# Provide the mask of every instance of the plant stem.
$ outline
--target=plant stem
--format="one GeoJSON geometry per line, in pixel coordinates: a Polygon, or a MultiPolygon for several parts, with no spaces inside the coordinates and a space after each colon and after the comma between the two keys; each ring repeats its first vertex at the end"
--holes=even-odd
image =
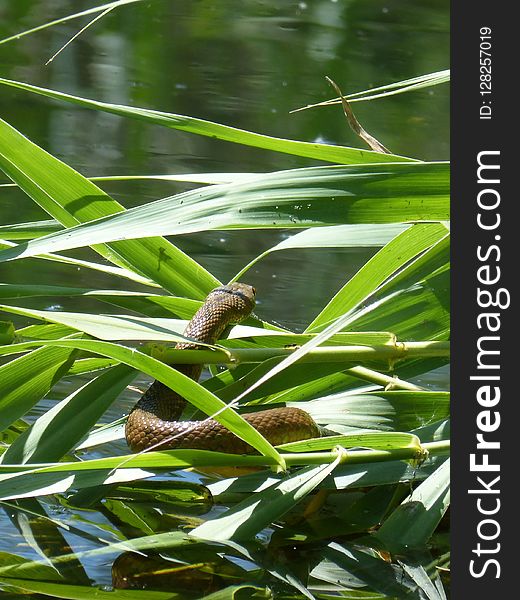
{"type": "MultiPolygon", "coordinates": [[[[421,444],[421,451],[413,447],[396,448],[387,450],[354,450],[346,451],[346,458],[342,464],[354,464],[380,462],[395,460],[420,459],[425,457],[425,450],[429,456],[450,454],[450,440],[441,440],[443,441],[431,442],[421,444]]],[[[332,462],[337,456],[336,452],[332,451],[330,452],[296,453],[292,454],[282,454],[287,466],[291,466],[304,464],[308,465],[313,464],[324,464],[332,462]]]]}
{"type": "Polygon", "coordinates": [[[374,383],[382,386],[389,390],[399,390],[420,391],[424,390],[424,388],[393,376],[384,374],[377,371],[360,366],[356,366],[345,371],[351,375],[360,379],[374,383]]]}
{"type": "MultiPolygon", "coordinates": [[[[398,342],[394,345],[366,346],[323,346],[311,350],[298,362],[352,362],[357,363],[367,361],[385,361],[390,364],[406,358],[450,357],[450,351],[449,342],[439,341],[427,341],[425,342],[398,342]]],[[[251,363],[260,362],[277,357],[284,358],[294,352],[298,347],[280,348],[228,348],[220,350],[212,350],[200,349],[196,350],[168,348],[147,345],[144,351],[168,364],[192,364],[196,363],[236,365],[240,363],[251,363]]],[[[367,377],[370,373],[364,373],[367,377]]]]}

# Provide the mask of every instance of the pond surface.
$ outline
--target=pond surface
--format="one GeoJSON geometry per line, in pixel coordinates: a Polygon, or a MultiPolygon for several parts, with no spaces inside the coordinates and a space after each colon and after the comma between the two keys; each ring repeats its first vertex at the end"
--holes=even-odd
{"type": "MultiPolygon", "coordinates": [[[[339,106],[289,113],[293,109],[335,96],[324,77],[331,76],[346,94],[448,68],[449,64],[449,2],[445,0],[310,0],[303,2],[250,1],[192,2],[158,0],[121,7],[100,19],[45,67],[45,62],[88,21],[74,20],[0,46],[1,76],[107,102],[126,104],[188,115],[273,136],[362,147],[362,143],[348,128],[339,106]]],[[[321,164],[312,160],[249,148],[91,111],[2,87],[0,98],[1,116],[27,137],[86,176],[227,172],[263,172],[321,164]]],[[[361,267],[377,249],[279,252],[257,264],[248,274],[248,281],[259,290],[259,316],[300,332],[337,290],[361,267]],[[310,271],[315,285],[308,287],[310,271]],[[291,303],[284,300],[289,288],[291,303]]],[[[354,106],[357,116],[366,129],[394,153],[429,160],[449,159],[449,87],[443,85],[354,106]]],[[[173,242],[223,281],[228,280],[250,260],[288,235],[282,232],[232,232],[227,231],[176,237],[173,242]]],[[[5,37],[96,4],[87,2],[18,0],[0,3],[0,37],[5,37]]],[[[69,266],[32,260],[34,283],[87,287],[131,289],[131,284],[69,266]]],[[[191,185],[167,182],[108,182],[102,187],[127,208],[189,189],[191,185]]],[[[0,224],[44,219],[48,216],[20,191],[2,188],[0,224]]],[[[8,521],[2,519],[0,549],[35,558],[35,553],[8,521]]],[[[115,314],[116,308],[85,299],[64,298],[54,309],[76,311],[93,308],[115,314]]],[[[26,283],[27,270],[18,271],[16,262],[2,265],[0,279],[9,283],[26,283]]],[[[110,421],[126,413],[138,395],[130,390],[105,417],[110,421]]],[[[447,368],[422,377],[421,384],[446,389],[448,382],[447,368]]],[[[62,383],[34,412],[35,417],[72,390],[62,383]]],[[[98,583],[110,583],[106,563],[93,563],[88,574],[98,583]]],[[[82,522],[82,517],[51,506],[70,522],[82,522]]],[[[42,298],[26,303],[27,307],[52,308],[42,298]]],[[[70,252],[73,257],[94,258],[94,253],[85,250],[70,252]]]]}

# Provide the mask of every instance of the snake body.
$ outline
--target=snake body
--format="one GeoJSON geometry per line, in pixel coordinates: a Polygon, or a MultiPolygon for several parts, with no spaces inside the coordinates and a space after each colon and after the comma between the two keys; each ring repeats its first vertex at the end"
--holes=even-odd
{"type": "MultiPolygon", "coordinates": [[[[214,419],[202,421],[178,421],[187,401],[156,379],[139,400],[127,418],[125,433],[127,442],[132,451],[137,452],[151,448],[170,449],[183,448],[213,450],[238,454],[251,453],[255,450],[214,419]]],[[[255,289],[247,284],[233,283],[213,290],[188,324],[184,332],[185,336],[197,341],[212,344],[216,342],[229,324],[238,322],[250,314],[255,305],[255,289]]],[[[286,407],[242,415],[246,420],[274,445],[320,436],[319,428],[311,417],[301,409],[286,407]]],[[[203,366],[195,364],[184,365],[173,365],[177,370],[198,381],[203,366]]],[[[178,349],[198,349],[197,343],[180,342],[174,347],[178,349]]]]}

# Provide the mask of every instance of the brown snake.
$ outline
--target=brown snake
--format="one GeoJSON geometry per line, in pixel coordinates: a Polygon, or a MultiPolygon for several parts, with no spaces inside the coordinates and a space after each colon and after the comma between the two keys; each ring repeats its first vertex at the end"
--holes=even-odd
{"type": "MultiPolygon", "coordinates": [[[[187,401],[156,379],[141,398],[128,416],[125,433],[127,442],[132,451],[142,451],[151,448],[170,449],[183,448],[214,450],[238,454],[251,453],[255,450],[214,419],[202,421],[178,421],[187,401]]],[[[239,322],[251,313],[255,305],[255,289],[247,284],[233,283],[215,289],[208,295],[204,303],[187,325],[183,335],[194,340],[214,345],[229,324],[239,322]]],[[[311,417],[301,409],[286,407],[242,415],[247,421],[274,445],[320,436],[320,430],[311,417]]],[[[194,380],[198,380],[202,371],[202,364],[180,364],[172,366],[194,380]]],[[[198,349],[197,344],[189,342],[176,343],[175,349],[198,349]]]]}

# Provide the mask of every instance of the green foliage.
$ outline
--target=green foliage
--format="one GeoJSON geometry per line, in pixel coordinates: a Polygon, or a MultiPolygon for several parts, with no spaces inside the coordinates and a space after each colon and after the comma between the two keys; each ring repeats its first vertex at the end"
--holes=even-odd
{"type": "MultiPolygon", "coordinates": [[[[2,85],[169,128],[337,164],[269,173],[197,178],[211,184],[127,210],[96,184],[32,142],[8,123],[0,121],[0,169],[53,219],[2,226],[1,262],[33,258],[77,264],[115,279],[113,288],[47,285],[35,281],[0,285],[4,318],[30,318],[34,323],[17,328],[5,319],[0,330],[0,353],[7,358],[0,368],[0,419],[6,443],[0,465],[0,497],[21,509],[51,494],[68,507],[100,509],[111,524],[107,527],[85,517],[95,534],[77,529],[98,547],[85,552],[62,552],[52,556],[53,567],[122,551],[160,551],[176,566],[198,564],[205,552],[225,586],[205,598],[270,598],[266,581],[280,581],[287,598],[326,598],[323,589],[351,598],[442,598],[444,593],[432,565],[443,560],[429,553],[429,542],[439,529],[449,503],[448,392],[424,389],[410,380],[449,362],[449,163],[427,162],[351,148],[279,139],[181,115],[100,102],[3,79],[2,85]],[[254,316],[213,349],[180,352],[157,345],[180,339],[186,322],[219,279],[162,236],[230,229],[280,228],[299,231],[255,257],[239,271],[240,277],[265,256],[298,248],[380,247],[376,254],[330,298],[301,335],[254,316]],[[166,384],[188,399],[192,413],[212,415],[259,451],[259,455],[238,457],[217,452],[182,450],[126,456],[111,452],[108,443],[121,438],[121,419],[97,425],[109,406],[140,370],[166,384]],[[240,416],[241,410],[287,403],[302,407],[333,435],[274,448],[240,416]],[[229,469],[221,480],[207,476],[207,487],[187,482],[176,505],[188,508],[200,498],[219,498],[228,511],[188,520],[175,513],[158,480],[140,488],[135,482],[187,467],[229,469]],[[41,309],[39,299],[90,297],[118,307],[119,315],[41,309]],[[31,424],[20,421],[61,379],[72,383],[75,390],[31,424]],[[227,366],[199,384],[164,363],[217,361],[227,366]],[[55,252],[89,246],[109,265],[60,256],[55,252]],[[255,565],[249,578],[239,568],[222,567],[223,555],[255,565]],[[161,520],[150,507],[160,504],[169,526],[192,531],[162,533],[161,520]],[[272,560],[295,546],[302,561],[272,560]],[[116,276],[132,282],[131,290],[118,289],[116,276]],[[102,459],[88,453],[95,446],[108,448],[102,459]],[[244,476],[237,468],[258,470],[244,476]],[[26,307],[29,298],[40,308],[26,307]]],[[[0,562],[0,578],[6,589],[70,598],[93,598],[80,579],[60,569],[58,578],[47,565],[6,554],[0,562]]],[[[141,598],[138,592],[96,592],[96,597],[141,598]]],[[[146,598],[184,597],[148,591],[146,598]]],[[[423,79],[403,86],[425,85],[423,79]]]]}

